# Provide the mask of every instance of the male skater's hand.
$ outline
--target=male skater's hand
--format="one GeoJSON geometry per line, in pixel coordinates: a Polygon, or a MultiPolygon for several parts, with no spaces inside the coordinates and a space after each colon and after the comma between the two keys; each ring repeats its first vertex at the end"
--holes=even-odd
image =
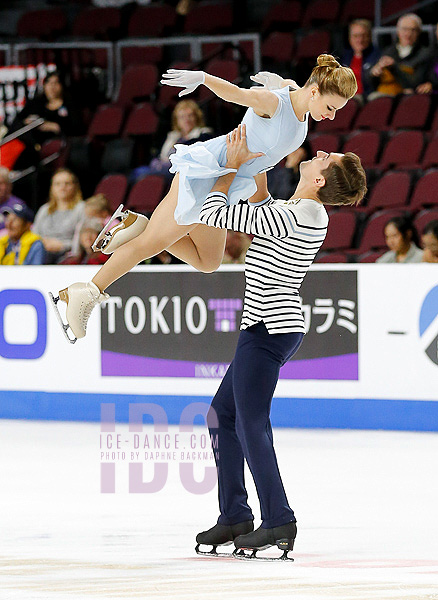
{"type": "Polygon", "coordinates": [[[227,162],[225,166],[228,168],[238,169],[243,164],[251,160],[264,155],[262,152],[251,152],[248,148],[246,140],[246,125],[244,124],[239,125],[239,126],[226,136],[227,150],[227,162]]]}

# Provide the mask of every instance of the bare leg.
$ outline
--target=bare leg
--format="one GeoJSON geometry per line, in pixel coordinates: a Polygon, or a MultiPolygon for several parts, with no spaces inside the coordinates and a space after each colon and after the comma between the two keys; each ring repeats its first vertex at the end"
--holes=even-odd
{"type": "Polygon", "coordinates": [[[174,213],[178,196],[178,174],[173,181],[169,192],[155,210],[144,232],[132,240],[117,249],[110,258],[101,268],[92,280],[102,291],[130,270],[141,261],[167,249],[199,270],[206,272],[214,271],[219,265],[222,259],[225,242],[226,231],[197,224],[180,226],[174,221],[174,213]],[[188,232],[192,232],[192,237],[187,236],[188,232]]]}

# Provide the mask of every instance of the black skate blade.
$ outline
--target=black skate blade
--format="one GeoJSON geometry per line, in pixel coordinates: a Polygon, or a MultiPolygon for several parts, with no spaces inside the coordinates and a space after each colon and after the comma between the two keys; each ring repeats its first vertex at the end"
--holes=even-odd
{"type": "Polygon", "coordinates": [[[288,556],[288,550],[284,550],[283,555],[278,557],[264,556],[258,556],[256,553],[261,549],[236,549],[233,553],[233,557],[242,560],[253,561],[255,560],[271,562],[282,561],[287,561],[294,562],[293,558],[288,556]],[[246,551],[250,552],[249,555],[246,551]]]}
{"type": "Polygon", "coordinates": [[[233,557],[233,553],[217,552],[216,550],[217,546],[213,546],[212,550],[208,551],[204,551],[200,550],[200,548],[201,544],[197,544],[195,548],[196,553],[199,555],[208,557],[221,558],[231,558],[233,557]]]}
{"type": "Polygon", "coordinates": [[[65,337],[70,344],[74,344],[77,340],[77,337],[72,338],[68,335],[68,331],[71,327],[69,325],[64,323],[60,314],[57,304],[60,299],[59,296],[55,298],[51,292],[48,292],[49,296],[57,318],[62,330],[65,337]]]}

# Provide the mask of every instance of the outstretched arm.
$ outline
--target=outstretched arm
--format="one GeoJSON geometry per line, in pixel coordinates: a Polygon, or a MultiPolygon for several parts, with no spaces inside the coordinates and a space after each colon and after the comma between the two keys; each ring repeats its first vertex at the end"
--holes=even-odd
{"type": "Polygon", "coordinates": [[[276,111],[279,101],[276,95],[271,91],[264,89],[243,89],[227,81],[209,74],[202,71],[196,71],[178,70],[170,69],[163,76],[161,83],[172,86],[186,88],[178,94],[182,96],[193,91],[202,83],[223,100],[243,106],[250,107],[260,116],[267,117],[272,117],[276,111]]]}

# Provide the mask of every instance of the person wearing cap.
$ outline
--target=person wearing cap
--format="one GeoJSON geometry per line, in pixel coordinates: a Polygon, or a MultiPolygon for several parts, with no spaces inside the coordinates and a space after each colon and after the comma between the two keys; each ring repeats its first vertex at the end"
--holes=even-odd
{"type": "Polygon", "coordinates": [[[6,233],[0,237],[0,265],[39,265],[44,264],[45,258],[45,250],[40,236],[30,230],[34,219],[34,214],[31,209],[18,203],[15,203],[2,209],[5,216],[5,229],[6,233]]]}
{"type": "Polygon", "coordinates": [[[12,194],[12,184],[10,178],[10,172],[8,168],[4,167],[0,167],[0,230],[4,229],[5,223],[3,216],[3,210],[4,208],[13,206],[15,204],[19,204],[25,206],[27,206],[23,200],[12,194]]]}

